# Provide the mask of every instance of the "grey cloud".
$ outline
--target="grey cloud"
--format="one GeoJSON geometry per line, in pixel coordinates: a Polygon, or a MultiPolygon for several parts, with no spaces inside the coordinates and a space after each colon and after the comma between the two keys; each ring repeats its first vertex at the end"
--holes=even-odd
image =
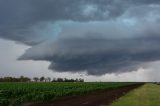
{"type": "Polygon", "coordinates": [[[85,71],[89,74],[96,75],[102,75],[106,73],[118,73],[135,70],[142,66],[143,63],[159,60],[160,59],[159,52],[160,54],[159,40],[160,42],[159,29],[159,17],[157,9],[160,7],[159,0],[90,0],[39,0],[38,2],[34,0],[0,0],[0,37],[20,42],[25,44],[30,45],[31,48],[26,51],[25,54],[20,57],[19,60],[40,60],[52,62],[49,68],[59,72],[80,72],[85,71]],[[71,22],[71,26],[68,24],[64,25],[65,22],[71,22]],[[61,23],[61,26],[56,26],[57,23],[61,23]],[[56,35],[56,39],[52,37],[56,35]]]}
{"type": "Polygon", "coordinates": [[[49,22],[64,21],[77,21],[81,22],[96,21],[102,21],[110,19],[115,19],[120,16],[123,15],[128,8],[133,7],[139,5],[153,4],[157,4],[160,2],[157,0],[105,0],[37,0],[39,1],[31,0],[1,0],[0,3],[0,37],[3,38],[13,40],[24,43],[30,45],[35,45],[48,39],[50,39],[45,37],[45,34],[41,35],[43,34],[38,33],[39,30],[45,30],[45,27],[47,27],[47,23],[49,22]],[[44,26],[43,28],[39,28],[39,26],[44,26]]]}
{"type": "Polygon", "coordinates": [[[96,75],[102,75],[106,73],[118,73],[135,70],[141,67],[141,66],[144,62],[148,62],[155,61],[160,59],[160,49],[159,45],[160,37],[158,36],[153,37],[147,36],[146,37],[142,37],[131,39],[124,39],[112,40],[101,38],[79,38],[59,39],[59,41],[49,44],[54,46],[42,45],[40,47],[35,47],[28,50],[27,51],[20,59],[26,60],[25,59],[41,60],[50,61],[51,63],[50,67],[48,68],[55,70],[59,72],[80,72],[85,71],[89,74],[96,75]]]}
{"type": "Polygon", "coordinates": [[[38,0],[38,2],[34,0],[1,0],[0,3],[0,37],[17,41],[30,45],[34,45],[38,43],[48,39],[49,38],[45,38],[45,34],[43,35],[39,35],[41,34],[37,32],[40,30],[44,30],[47,25],[46,23],[51,22],[55,23],[57,21],[77,21],[84,22],[97,20],[101,21],[120,16],[124,12],[124,8],[122,3],[117,3],[113,0],[99,0],[101,1],[93,0],[42,0],[38,0]],[[40,24],[42,26],[43,24],[44,28],[39,28],[40,24]]]}

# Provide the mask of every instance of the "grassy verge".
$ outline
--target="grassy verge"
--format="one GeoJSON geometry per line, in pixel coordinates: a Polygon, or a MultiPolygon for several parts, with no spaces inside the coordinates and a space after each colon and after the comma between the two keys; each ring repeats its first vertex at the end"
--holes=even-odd
{"type": "Polygon", "coordinates": [[[141,87],[134,90],[130,92],[124,96],[120,98],[110,105],[113,106],[160,106],[160,85],[152,84],[146,84],[142,86],[141,87]]]}

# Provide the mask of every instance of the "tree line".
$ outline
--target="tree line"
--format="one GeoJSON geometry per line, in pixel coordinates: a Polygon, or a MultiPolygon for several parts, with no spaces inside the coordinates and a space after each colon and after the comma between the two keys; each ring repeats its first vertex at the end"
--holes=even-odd
{"type": "Polygon", "coordinates": [[[84,82],[84,79],[79,78],[78,80],[78,78],[74,79],[62,78],[58,78],[44,77],[45,76],[40,77],[36,77],[32,78],[32,79],[28,77],[20,76],[19,78],[11,77],[2,77],[0,78],[0,82],[84,82]]]}

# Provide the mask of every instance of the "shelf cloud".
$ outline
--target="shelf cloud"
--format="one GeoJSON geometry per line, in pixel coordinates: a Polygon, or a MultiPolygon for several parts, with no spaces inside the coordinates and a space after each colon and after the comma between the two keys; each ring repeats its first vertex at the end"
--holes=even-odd
{"type": "Polygon", "coordinates": [[[18,58],[20,60],[39,60],[48,61],[52,64],[48,68],[58,72],[85,72],[90,75],[103,75],[107,73],[121,73],[125,72],[134,71],[142,67],[146,63],[160,60],[160,34],[159,30],[160,26],[160,0],[88,0],[41,0],[37,1],[31,0],[0,0],[0,38],[11,40],[30,46],[23,55],[18,58]]]}

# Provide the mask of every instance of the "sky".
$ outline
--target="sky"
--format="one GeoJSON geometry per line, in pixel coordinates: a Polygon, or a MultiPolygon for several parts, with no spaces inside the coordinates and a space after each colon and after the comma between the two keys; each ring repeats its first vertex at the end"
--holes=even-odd
{"type": "Polygon", "coordinates": [[[160,0],[37,0],[39,1],[31,0],[1,0],[0,3],[0,71],[0,77],[9,76],[13,76],[17,77],[21,75],[32,77],[39,76],[53,77],[82,78],[88,81],[160,81],[160,70],[159,72],[160,64],[160,34],[159,30],[160,26],[160,0]]]}

